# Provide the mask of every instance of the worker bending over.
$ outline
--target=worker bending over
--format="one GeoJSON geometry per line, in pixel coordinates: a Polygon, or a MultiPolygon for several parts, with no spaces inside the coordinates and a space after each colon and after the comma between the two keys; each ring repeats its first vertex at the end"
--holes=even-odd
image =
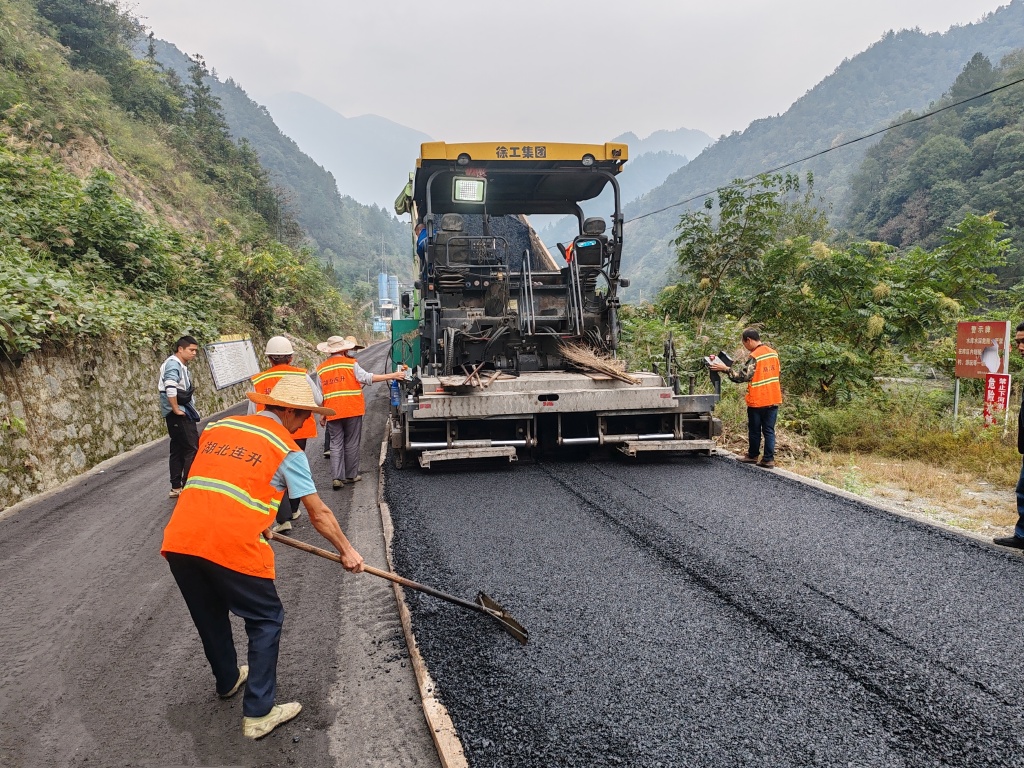
{"type": "Polygon", "coordinates": [[[364,560],[352,546],[331,511],[318,496],[305,453],[301,451],[292,436],[312,414],[333,415],[332,409],[316,406],[312,390],[304,377],[283,377],[268,394],[249,392],[246,397],[266,408],[258,414],[226,418],[210,424],[202,434],[196,459],[165,532],[161,550],[189,609],[215,677],[217,695],[227,699],[243,688],[243,735],[253,739],[261,738],[302,711],[299,702],[276,705],[276,670],[284,610],[275,588],[274,552],[262,532],[270,526],[285,494],[301,498],[314,528],[336,548],[346,571],[362,572],[364,560]],[[228,612],[243,618],[248,636],[248,665],[238,666],[228,612]]]}

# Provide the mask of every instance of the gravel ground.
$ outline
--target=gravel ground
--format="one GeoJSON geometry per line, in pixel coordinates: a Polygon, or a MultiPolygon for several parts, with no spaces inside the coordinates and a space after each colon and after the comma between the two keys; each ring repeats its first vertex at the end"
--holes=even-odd
{"type": "Polygon", "coordinates": [[[395,526],[394,550],[398,572],[460,596],[488,592],[530,631],[530,645],[521,646],[489,619],[407,590],[418,643],[475,768],[486,766],[1024,766],[1024,674],[1019,659],[1024,617],[1024,561],[1019,557],[724,458],[697,458],[658,463],[541,463],[475,471],[388,470],[386,492],[395,526]]]}

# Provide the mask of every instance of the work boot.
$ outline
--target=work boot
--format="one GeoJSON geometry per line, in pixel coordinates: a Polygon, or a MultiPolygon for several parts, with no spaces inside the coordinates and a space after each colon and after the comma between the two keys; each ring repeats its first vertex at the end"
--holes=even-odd
{"type": "Polygon", "coordinates": [[[234,686],[227,692],[223,694],[218,694],[220,698],[225,699],[233,697],[244,685],[247,679],[249,669],[248,665],[243,665],[238,668],[239,676],[234,686]]]}
{"type": "Polygon", "coordinates": [[[259,739],[270,733],[273,729],[297,716],[301,711],[302,707],[299,702],[291,702],[280,705],[275,705],[268,714],[261,717],[243,717],[243,736],[252,739],[259,739]]]}
{"type": "Polygon", "coordinates": [[[302,509],[297,509],[296,511],[291,514],[291,520],[296,520],[300,517],[302,513],[302,509]]]}
{"type": "Polygon", "coordinates": [[[361,481],[362,477],[360,473],[354,477],[346,478],[345,482],[348,484],[353,484],[356,482],[361,481]]]}
{"type": "Polygon", "coordinates": [[[992,539],[995,544],[1007,547],[1019,549],[1024,549],[1024,538],[1015,535],[1007,537],[999,537],[992,539]]]}
{"type": "Polygon", "coordinates": [[[289,531],[292,529],[292,525],[290,521],[286,521],[279,523],[274,523],[271,527],[271,533],[277,533],[289,531]]]}
{"type": "Polygon", "coordinates": [[[761,461],[757,463],[757,466],[770,469],[774,469],[776,465],[774,460],[769,460],[765,461],[761,461]]]}
{"type": "Polygon", "coordinates": [[[335,479],[332,483],[332,490],[338,490],[342,488],[345,482],[339,479],[335,479]]]}
{"type": "Polygon", "coordinates": [[[758,463],[759,459],[755,456],[744,455],[737,459],[740,463],[751,464],[758,463]]]}

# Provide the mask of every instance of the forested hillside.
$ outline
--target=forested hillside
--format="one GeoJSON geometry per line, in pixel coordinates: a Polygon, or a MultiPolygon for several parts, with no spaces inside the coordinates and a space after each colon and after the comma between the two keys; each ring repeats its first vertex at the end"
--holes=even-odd
{"type": "MultiPolygon", "coordinates": [[[[402,274],[411,269],[409,227],[394,216],[389,209],[361,203],[351,197],[341,195],[334,175],[303,153],[296,143],[279,129],[267,109],[251,100],[241,86],[230,79],[223,82],[212,73],[203,79],[221,105],[226,123],[233,137],[247,141],[269,173],[271,182],[280,192],[288,212],[292,214],[317,251],[318,257],[332,268],[346,292],[360,300],[364,297],[353,287],[360,281],[366,282],[368,269],[372,276],[371,285],[362,289],[376,292],[376,273],[380,270],[382,246],[389,271],[402,274]]],[[[191,59],[172,44],[161,40],[153,40],[156,62],[186,78],[191,59]]],[[[145,40],[136,45],[137,54],[144,56],[148,46],[145,40]]],[[[396,190],[401,187],[402,176],[395,181],[396,190]]]]}
{"type": "MultiPolygon", "coordinates": [[[[1007,233],[1016,244],[1024,240],[1024,83],[1019,83],[991,95],[956,106],[930,118],[892,130],[869,151],[864,164],[853,180],[851,228],[859,236],[900,246],[919,245],[933,248],[941,242],[946,229],[970,213],[982,214],[992,212],[1008,226],[1007,233]]],[[[997,68],[981,53],[974,57],[936,106],[943,107],[998,86],[1024,79],[1024,51],[1007,56],[997,68]]],[[[1003,276],[1017,282],[1022,272],[1020,253],[1013,257],[1013,270],[1003,276]]]]}
{"type": "Polygon", "coordinates": [[[186,331],[207,342],[223,333],[288,331],[318,336],[353,322],[352,312],[314,258],[285,244],[301,236],[250,145],[233,141],[199,62],[184,79],[161,68],[152,58],[134,59],[129,45],[139,34],[138,24],[113,4],[99,0],[0,0],[0,350],[9,360],[42,346],[72,344],[85,337],[113,339],[125,347],[160,345],[186,331]]]}
{"type": "MultiPolygon", "coordinates": [[[[794,103],[784,115],[754,121],[745,131],[723,137],[645,197],[627,207],[626,221],[695,196],[691,209],[699,207],[704,195],[736,178],[747,177],[825,149],[881,127],[908,109],[921,110],[940,97],[975,53],[980,51],[995,62],[1020,46],[1024,36],[1024,0],[1015,0],[977,23],[953,28],[943,34],[925,34],[918,31],[890,32],[868,50],[840,64],[835,72],[794,103]]],[[[683,206],[627,224],[623,271],[634,279],[632,292],[657,290],[673,277],[674,259],[670,246],[683,206]]],[[[790,170],[814,172],[817,192],[823,195],[837,224],[844,225],[849,211],[848,185],[870,146],[867,141],[828,154],[790,170]]]]}
{"type": "MultiPolygon", "coordinates": [[[[302,93],[290,92],[277,95],[269,100],[267,106],[278,124],[303,150],[334,173],[341,191],[365,203],[373,203],[389,211],[415,164],[422,143],[433,140],[427,134],[376,115],[346,116],[302,93]]],[[[411,89],[409,98],[416,98],[416,91],[411,89]]]]}

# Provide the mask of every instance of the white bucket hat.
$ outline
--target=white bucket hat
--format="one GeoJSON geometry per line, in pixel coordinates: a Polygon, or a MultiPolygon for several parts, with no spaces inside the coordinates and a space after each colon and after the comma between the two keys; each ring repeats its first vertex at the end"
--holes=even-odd
{"type": "Polygon", "coordinates": [[[335,415],[335,410],[320,406],[315,403],[313,392],[305,377],[293,376],[286,376],[281,379],[267,395],[256,392],[247,392],[246,396],[255,403],[266,406],[274,406],[307,410],[321,415],[330,416],[335,415]]]}

